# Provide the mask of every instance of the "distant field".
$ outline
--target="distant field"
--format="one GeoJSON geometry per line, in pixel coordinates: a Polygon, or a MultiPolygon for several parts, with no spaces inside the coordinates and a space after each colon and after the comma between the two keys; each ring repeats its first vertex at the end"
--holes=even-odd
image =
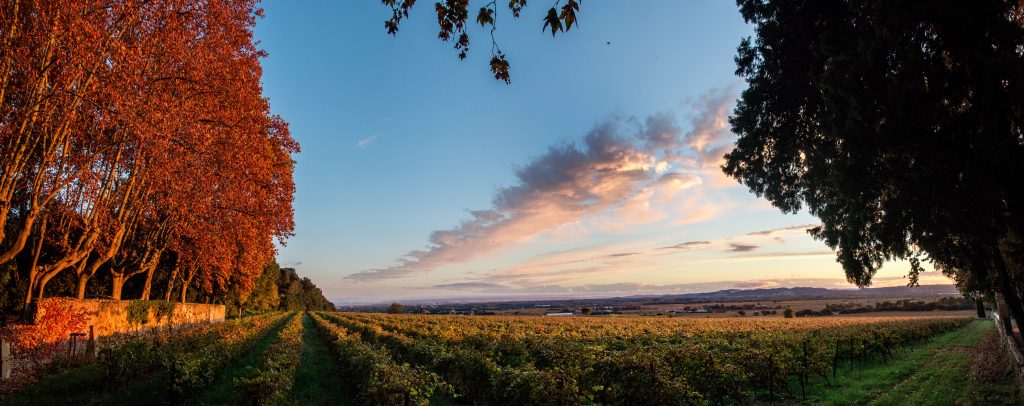
{"type": "Polygon", "coordinates": [[[769,400],[801,400],[848,372],[850,362],[888,361],[899,355],[901,348],[934,336],[966,327],[970,318],[866,317],[779,319],[610,317],[450,316],[391,315],[356,313],[333,313],[313,316],[317,323],[332,334],[345,359],[358,358],[361,351],[376,354],[374,364],[355,377],[360,392],[374,394],[369,403],[392,402],[387,394],[433,394],[426,400],[475,401],[490,404],[639,404],[741,403],[769,400]],[[385,384],[363,378],[392,370],[396,375],[385,384]]]}
{"type": "MultiPolygon", "coordinates": [[[[806,310],[823,310],[826,305],[849,304],[871,305],[888,301],[893,302],[905,300],[932,302],[952,295],[899,295],[901,296],[856,298],[826,299],[773,300],[729,302],[715,301],[688,303],[641,305],[639,309],[619,311],[622,315],[644,316],[665,315],[674,310],[679,310],[687,307],[696,308],[709,305],[756,306],[764,306],[776,311],[778,314],[755,317],[783,317],[783,310],[788,307],[795,311],[806,310]]],[[[880,316],[904,315],[909,316],[962,316],[969,317],[974,315],[975,311],[945,311],[927,312],[908,311],[904,312],[874,312],[857,315],[880,316]]],[[[558,309],[533,307],[529,308],[502,310],[494,312],[500,315],[541,315],[558,309]]],[[[718,311],[720,312],[685,314],[674,314],[673,317],[696,317],[700,318],[715,317],[739,317],[738,311],[718,311]]],[[[751,310],[747,310],[745,317],[754,317],[751,310]]]]}
{"type": "Polygon", "coordinates": [[[410,405],[425,404],[597,404],[620,405],[651,404],[792,403],[863,404],[875,399],[888,399],[896,403],[932,404],[927,399],[956,400],[956,404],[1013,404],[1018,398],[1011,380],[1000,374],[1001,354],[991,321],[960,317],[887,317],[731,318],[468,316],[395,315],[360,313],[282,314],[278,313],[176,332],[122,340],[108,347],[98,362],[71,369],[3,399],[2,404],[186,404],[209,405],[261,403],[410,405]],[[950,393],[951,381],[963,387],[950,393]]]}

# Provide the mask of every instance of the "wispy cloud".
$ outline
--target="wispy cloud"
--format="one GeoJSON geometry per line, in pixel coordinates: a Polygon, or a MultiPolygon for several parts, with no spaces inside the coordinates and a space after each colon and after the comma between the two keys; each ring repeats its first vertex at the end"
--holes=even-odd
{"type": "Polygon", "coordinates": [[[751,252],[761,247],[758,245],[748,244],[734,243],[730,243],[727,250],[731,252],[751,252]]]}
{"type": "Polygon", "coordinates": [[[751,236],[767,236],[772,237],[777,234],[789,231],[805,231],[812,228],[819,226],[819,224],[806,224],[802,225],[799,225],[772,229],[752,232],[745,234],[751,236]]]}
{"type": "Polygon", "coordinates": [[[698,247],[707,245],[711,243],[710,241],[689,241],[683,243],[657,248],[661,250],[676,249],[693,249],[698,247]]]}
{"type": "MultiPolygon", "coordinates": [[[[545,297],[574,297],[578,298],[641,295],[657,295],[699,293],[733,289],[749,289],[811,287],[852,290],[857,289],[843,278],[797,278],[773,278],[739,281],[724,281],[670,284],[656,284],[629,282],[605,283],[577,285],[549,284],[533,286],[517,287],[500,284],[457,284],[438,285],[435,287],[460,291],[469,291],[483,295],[522,296],[537,299],[545,297]]],[[[902,277],[883,277],[875,279],[874,287],[901,286],[906,285],[907,280],[902,277]]],[[[951,280],[936,272],[925,272],[923,284],[949,284],[951,280]]]]}
{"type": "Polygon", "coordinates": [[[475,282],[462,282],[460,283],[453,283],[433,285],[433,288],[449,289],[472,290],[503,289],[507,289],[508,286],[493,283],[475,282]]]}
{"type": "Polygon", "coordinates": [[[360,140],[355,144],[359,148],[364,148],[371,144],[372,143],[377,139],[378,139],[380,135],[378,134],[374,134],[372,135],[367,137],[360,140]]]}
{"type": "MultiPolygon", "coordinates": [[[[464,262],[499,249],[522,243],[539,234],[601,214],[610,214],[620,217],[616,223],[646,223],[661,218],[651,213],[650,201],[670,201],[682,192],[701,185],[705,161],[719,160],[728,145],[724,124],[734,99],[731,91],[717,90],[706,94],[695,114],[691,130],[685,134],[670,113],[658,113],[642,121],[612,120],[597,125],[578,142],[551,146],[547,152],[516,171],[517,184],[499,189],[495,194],[490,209],[470,211],[470,218],[454,228],[432,232],[426,249],[408,252],[394,266],[369,270],[349,275],[346,279],[354,281],[385,280],[433,270],[444,265],[464,262]]],[[[694,211],[701,220],[715,211],[695,207],[694,211]]],[[[721,172],[716,166],[712,172],[721,172]]]]}

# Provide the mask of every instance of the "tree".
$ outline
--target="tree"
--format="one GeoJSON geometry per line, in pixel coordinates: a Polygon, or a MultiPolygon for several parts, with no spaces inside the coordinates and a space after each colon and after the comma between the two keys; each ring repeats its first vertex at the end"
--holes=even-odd
{"type": "MultiPolygon", "coordinates": [[[[465,59],[469,51],[470,39],[467,29],[473,24],[468,21],[471,13],[470,0],[445,0],[434,3],[439,29],[438,38],[445,42],[452,41],[460,59],[465,59]]],[[[499,13],[503,12],[495,0],[481,1],[482,5],[476,13],[475,22],[485,29],[489,28],[491,43],[491,59],[489,65],[495,79],[510,83],[510,66],[505,54],[498,45],[495,35],[499,13]]],[[[577,17],[581,0],[568,0],[561,6],[561,0],[556,0],[543,19],[542,31],[550,31],[553,37],[560,32],[569,31],[574,25],[578,26],[577,17]]],[[[416,1],[412,0],[381,0],[381,3],[391,9],[392,15],[383,25],[389,35],[396,35],[402,20],[409,17],[409,13],[416,1]]],[[[517,20],[527,4],[527,0],[509,0],[507,4],[508,12],[517,20]]]]}
{"type": "Polygon", "coordinates": [[[582,308],[581,309],[581,313],[586,316],[586,315],[590,315],[592,311],[592,309],[588,307],[584,307],[582,308]]]}
{"type": "Polygon", "coordinates": [[[791,308],[787,307],[784,311],[784,318],[794,318],[794,312],[791,308]]]}
{"type": "Polygon", "coordinates": [[[277,284],[281,310],[292,311],[333,311],[335,307],[323,294],[321,290],[307,277],[300,278],[294,268],[279,268],[275,261],[270,265],[275,271],[279,269],[278,273],[279,277],[277,284]]]}
{"type": "Polygon", "coordinates": [[[236,288],[244,298],[275,253],[274,239],[281,243],[292,234],[293,154],[299,150],[282,118],[272,115],[260,85],[262,51],[256,49],[251,31],[260,12],[253,1],[159,0],[140,3],[116,0],[51,1],[33,0],[0,3],[0,138],[0,272],[13,272],[25,303],[43,295],[49,281],[73,269],[77,296],[84,299],[89,281],[101,270],[111,273],[109,295],[119,300],[126,282],[136,275],[145,275],[138,297],[149,299],[157,271],[171,271],[165,296],[179,282],[183,301],[194,282],[205,295],[224,295],[236,288]]]}
{"type": "Polygon", "coordinates": [[[1024,172],[1024,23],[1024,5],[1016,0],[950,1],[786,1],[738,0],[742,16],[756,27],[756,37],[740,42],[736,71],[747,83],[730,122],[738,137],[735,149],[727,155],[724,170],[786,213],[806,209],[823,222],[810,233],[834,249],[849,281],[864,287],[885,260],[906,259],[911,263],[910,282],[914,285],[925,261],[955,280],[964,292],[1002,293],[1018,325],[1024,325],[1024,308],[1021,303],[1024,270],[1024,194],[1019,175],[1024,172]]]}
{"type": "Polygon", "coordinates": [[[388,306],[387,311],[388,313],[395,314],[399,314],[404,313],[404,306],[398,303],[392,303],[392,304],[388,306]]]}

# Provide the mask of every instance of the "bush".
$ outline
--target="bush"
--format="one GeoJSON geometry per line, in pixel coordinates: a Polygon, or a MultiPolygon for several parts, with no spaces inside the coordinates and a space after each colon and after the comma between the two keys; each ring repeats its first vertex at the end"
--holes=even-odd
{"type": "Polygon", "coordinates": [[[0,333],[0,337],[11,342],[16,352],[32,352],[37,359],[47,359],[55,355],[72,333],[84,333],[86,326],[86,316],[84,312],[57,300],[46,300],[39,303],[38,314],[36,324],[16,324],[5,327],[0,333]]]}

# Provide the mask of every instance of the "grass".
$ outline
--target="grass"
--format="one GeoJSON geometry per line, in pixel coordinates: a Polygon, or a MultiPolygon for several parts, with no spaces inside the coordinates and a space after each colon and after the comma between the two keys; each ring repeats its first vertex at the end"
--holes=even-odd
{"type": "Polygon", "coordinates": [[[833,388],[819,382],[808,390],[808,404],[847,405],[980,405],[1019,404],[1019,398],[1012,377],[981,378],[974,372],[981,366],[978,361],[998,364],[999,357],[988,360],[978,360],[976,354],[985,352],[998,354],[998,337],[992,335],[997,334],[991,320],[977,320],[962,329],[937,336],[895,355],[891,360],[857,365],[839,373],[833,388]]]}
{"type": "Polygon", "coordinates": [[[90,405],[157,405],[166,403],[169,396],[169,391],[164,378],[155,376],[134,380],[126,385],[113,388],[105,387],[105,372],[102,366],[94,363],[51,376],[3,400],[0,405],[50,405],[67,404],[90,405]]]}
{"type": "Polygon", "coordinates": [[[294,384],[291,397],[301,405],[331,405],[348,404],[350,397],[345,388],[345,383],[341,380],[335,354],[322,334],[318,331],[309,315],[303,314],[303,349],[302,356],[294,377],[294,384]]]}

